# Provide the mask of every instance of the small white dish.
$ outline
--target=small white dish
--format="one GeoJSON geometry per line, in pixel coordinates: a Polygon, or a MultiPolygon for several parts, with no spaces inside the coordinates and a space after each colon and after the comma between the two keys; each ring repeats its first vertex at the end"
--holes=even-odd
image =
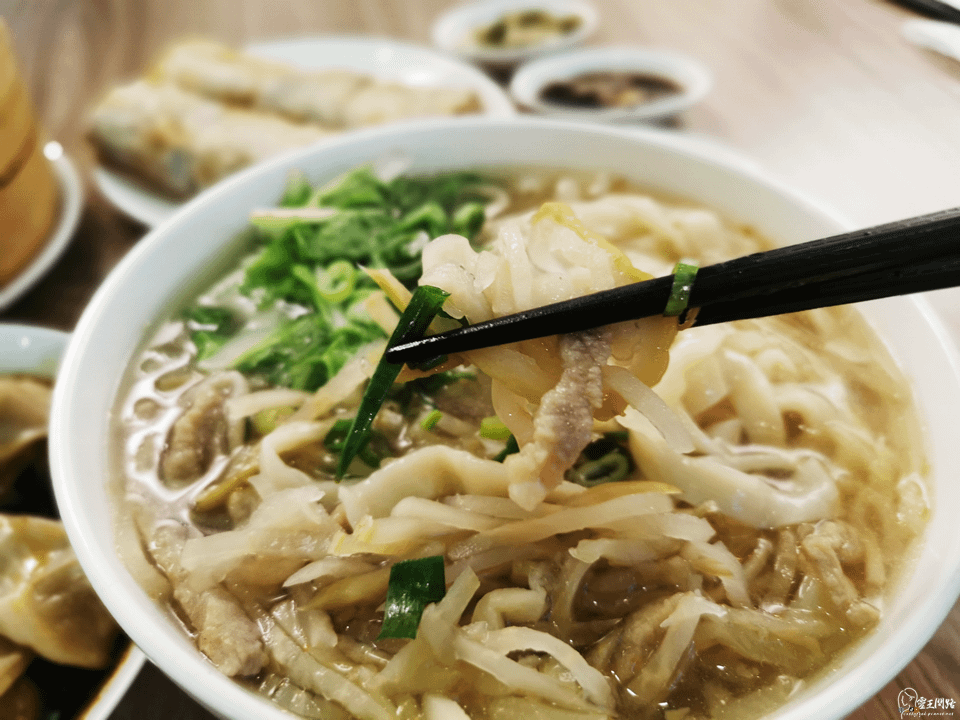
{"type": "Polygon", "coordinates": [[[58,218],[45,245],[27,266],[9,283],[0,289],[0,311],[10,305],[27,291],[46,273],[67,247],[80,219],[83,203],[83,187],[75,167],[58,142],[50,141],[44,147],[44,152],[55,173],[60,192],[60,205],[58,218]]]}
{"type": "MultiPolygon", "coordinates": [[[[56,376],[60,361],[69,340],[69,334],[58,330],[21,324],[0,324],[0,374],[16,373],[51,378],[56,376]]],[[[77,715],[77,720],[107,720],[139,673],[145,661],[145,656],[134,644],[128,643],[102,680],[94,679],[89,700],[77,715]]],[[[58,691],[57,676],[49,671],[51,687],[43,688],[50,692],[58,691]]]]}
{"type": "Polygon", "coordinates": [[[712,86],[712,76],[708,69],[698,61],[688,56],[674,52],[625,46],[580,50],[539,59],[521,66],[513,77],[509,89],[514,100],[522,106],[539,113],[565,118],[609,122],[649,120],[671,117],[693,106],[705,97],[712,86]],[[676,86],[677,91],[634,106],[601,108],[581,107],[548,101],[543,98],[543,91],[553,83],[567,81],[586,73],[596,72],[625,72],[662,79],[676,86]]]}
{"type": "Polygon", "coordinates": [[[108,720],[128,691],[145,664],[146,658],[142,651],[134,644],[130,643],[112,673],[109,679],[101,685],[96,695],[75,720],[108,720]]]}
{"type": "Polygon", "coordinates": [[[18,373],[29,374],[51,379],[55,377],[63,353],[70,336],[63,331],[35,326],[5,323],[0,323],[0,374],[18,373]]]}
{"type": "MultiPolygon", "coordinates": [[[[336,68],[348,69],[413,86],[471,87],[480,97],[484,115],[492,117],[508,117],[516,114],[516,109],[503,89],[477,68],[429,48],[382,38],[342,36],[329,36],[288,39],[250,44],[245,49],[252,54],[311,69],[336,68]]],[[[153,191],[122,173],[100,166],[94,170],[93,177],[98,189],[111,203],[130,217],[151,228],[168,218],[182,206],[183,202],[171,199],[153,191]]]]}
{"type": "Polygon", "coordinates": [[[576,0],[480,0],[459,5],[439,17],[432,27],[432,40],[435,45],[445,51],[471,61],[493,66],[510,66],[543,55],[569,49],[581,43],[595,31],[598,23],[598,13],[593,5],[576,0]],[[576,29],[547,41],[528,46],[507,48],[490,48],[478,44],[475,37],[477,31],[490,26],[506,14],[526,10],[542,10],[555,17],[575,16],[580,21],[576,29]]]}

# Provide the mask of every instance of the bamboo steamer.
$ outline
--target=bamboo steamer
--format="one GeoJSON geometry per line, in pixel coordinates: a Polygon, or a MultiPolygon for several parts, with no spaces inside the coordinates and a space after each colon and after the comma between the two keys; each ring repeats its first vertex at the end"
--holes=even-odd
{"type": "Polygon", "coordinates": [[[51,164],[44,155],[42,134],[37,126],[29,94],[18,69],[7,25],[0,17],[0,287],[8,283],[41,249],[55,220],[59,201],[57,185],[51,164]]]}

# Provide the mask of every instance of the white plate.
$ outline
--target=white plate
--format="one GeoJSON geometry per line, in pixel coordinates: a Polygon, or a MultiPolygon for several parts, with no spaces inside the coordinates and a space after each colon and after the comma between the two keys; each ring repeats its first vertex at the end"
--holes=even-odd
{"type": "MultiPolygon", "coordinates": [[[[341,36],[325,37],[309,37],[251,44],[245,49],[250,53],[311,69],[332,68],[345,68],[414,86],[448,86],[473,88],[479,95],[484,108],[484,116],[509,117],[517,112],[504,90],[477,68],[431,49],[387,39],[341,36]]],[[[126,214],[149,227],[154,227],[179,209],[182,203],[164,197],[105,167],[97,167],[93,174],[97,186],[107,199],[126,214]]]]}
{"type": "Polygon", "coordinates": [[[511,80],[510,93],[516,102],[539,113],[571,119],[611,122],[649,120],[673,116],[693,106],[707,94],[712,86],[712,76],[708,69],[694,58],[675,52],[627,46],[615,46],[580,50],[546,57],[521,66],[511,80]],[[584,73],[598,71],[624,71],[660,77],[673,82],[681,89],[677,92],[650,102],[627,108],[577,108],[544,101],[539,96],[550,83],[570,79],[584,73]]]}
{"type": "Polygon", "coordinates": [[[480,0],[459,5],[439,17],[432,27],[432,38],[435,45],[445,51],[471,61],[493,66],[510,66],[536,57],[569,49],[581,43],[594,32],[598,24],[598,13],[591,4],[577,0],[480,0]],[[474,32],[493,23],[507,13],[522,10],[543,10],[556,17],[575,15],[580,19],[580,25],[575,31],[551,41],[521,48],[488,48],[477,45],[472,38],[474,32]]]}
{"type": "Polygon", "coordinates": [[[44,247],[22,271],[8,284],[0,288],[0,311],[10,305],[22,295],[44,275],[67,247],[79,221],[83,203],[83,188],[77,171],[59,143],[55,142],[47,142],[43,151],[51,163],[60,189],[60,203],[59,216],[44,247]]]}
{"type": "MultiPolygon", "coordinates": [[[[0,324],[0,373],[22,373],[54,379],[69,338],[68,333],[46,328],[16,324],[0,324]]],[[[106,720],[124,695],[140,671],[145,661],[145,655],[131,642],[127,649],[123,651],[107,677],[96,687],[89,688],[96,691],[77,716],[83,720],[106,720]]],[[[56,680],[52,678],[47,691],[52,690],[56,680]]]]}

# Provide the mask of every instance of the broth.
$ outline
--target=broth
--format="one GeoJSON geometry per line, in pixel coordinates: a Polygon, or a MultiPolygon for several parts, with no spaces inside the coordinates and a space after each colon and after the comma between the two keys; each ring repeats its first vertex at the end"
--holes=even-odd
{"type": "MultiPolygon", "coordinates": [[[[381,279],[352,304],[335,280],[368,281],[328,264],[314,276],[331,293],[335,331],[363,337],[343,358],[263,347],[275,324],[287,329],[311,314],[306,306],[251,281],[265,266],[260,250],[163,327],[135,362],[119,402],[118,449],[123,499],[120,537],[132,571],[222,671],[304,717],[428,718],[456,703],[469,717],[658,718],[757,717],[775,708],[876,625],[904,558],[929,514],[923,447],[907,381],[856,311],[838,308],[680,331],[676,318],[652,318],[603,330],[470,353],[425,373],[402,375],[374,421],[372,437],[340,483],[336,477],[342,441],[394,318],[381,292],[404,299],[403,284],[381,279]],[[397,564],[442,557],[447,593],[414,618],[415,638],[383,637],[397,564]],[[233,336],[216,335],[228,323],[233,336]]],[[[422,282],[449,292],[445,311],[470,322],[639,279],[638,270],[664,275],[683,257],[706,264],[766,248],[766,240],[703,207],[648,193],[615,178],[537,171],[446,184],[435,204],[451,224],[482,200],[489,216],[471,238],[410,224],[401,239],[424,248],[422,282]]],[[[269,248],[284,242],[319,253],[323,232],[280,228],[260,218],[269,248]]],[[[293,190],[288,205],[333,198],[337,191],[293,190]]],[[[387,214],[401,220],[440,216],[426,205],[387,214]]],[[[338,210],[338,232],[347,232],[351,210],[338,210]]],[[[382,238],[396,232],[367,219],[382,238]]]]}

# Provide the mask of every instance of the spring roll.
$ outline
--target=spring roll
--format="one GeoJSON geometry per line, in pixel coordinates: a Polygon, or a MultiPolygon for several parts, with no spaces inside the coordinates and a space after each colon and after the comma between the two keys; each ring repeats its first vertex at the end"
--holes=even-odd
{"type": "Polygon", "coordinates": [[[482,108],[475,92],[469,88],[414,86],[380,80],[372,76],[345,69],[305,70],[238,52],[214,42],[202,40],[190,40],[176,45],[164,56],[153,71],[154,79],[177,83],[182,87],[222,102],[236,103],[282,115],[294,120],[318,123],[331,128],[343,129],[419,117],[453,115],[477,112],[482,108]]]}
{"type": "Polygon", "coordinates": [[[298,124],[277,116],[225,105],[184,90],[176,85],[141,80],[113,89],[95,109],[91,118],[91,137],[104,161],[122,168],[175,197],[187,197],[240,169],[290,149],[310,144],[330,136],[330,132],[313,125],[298,124]]]}

